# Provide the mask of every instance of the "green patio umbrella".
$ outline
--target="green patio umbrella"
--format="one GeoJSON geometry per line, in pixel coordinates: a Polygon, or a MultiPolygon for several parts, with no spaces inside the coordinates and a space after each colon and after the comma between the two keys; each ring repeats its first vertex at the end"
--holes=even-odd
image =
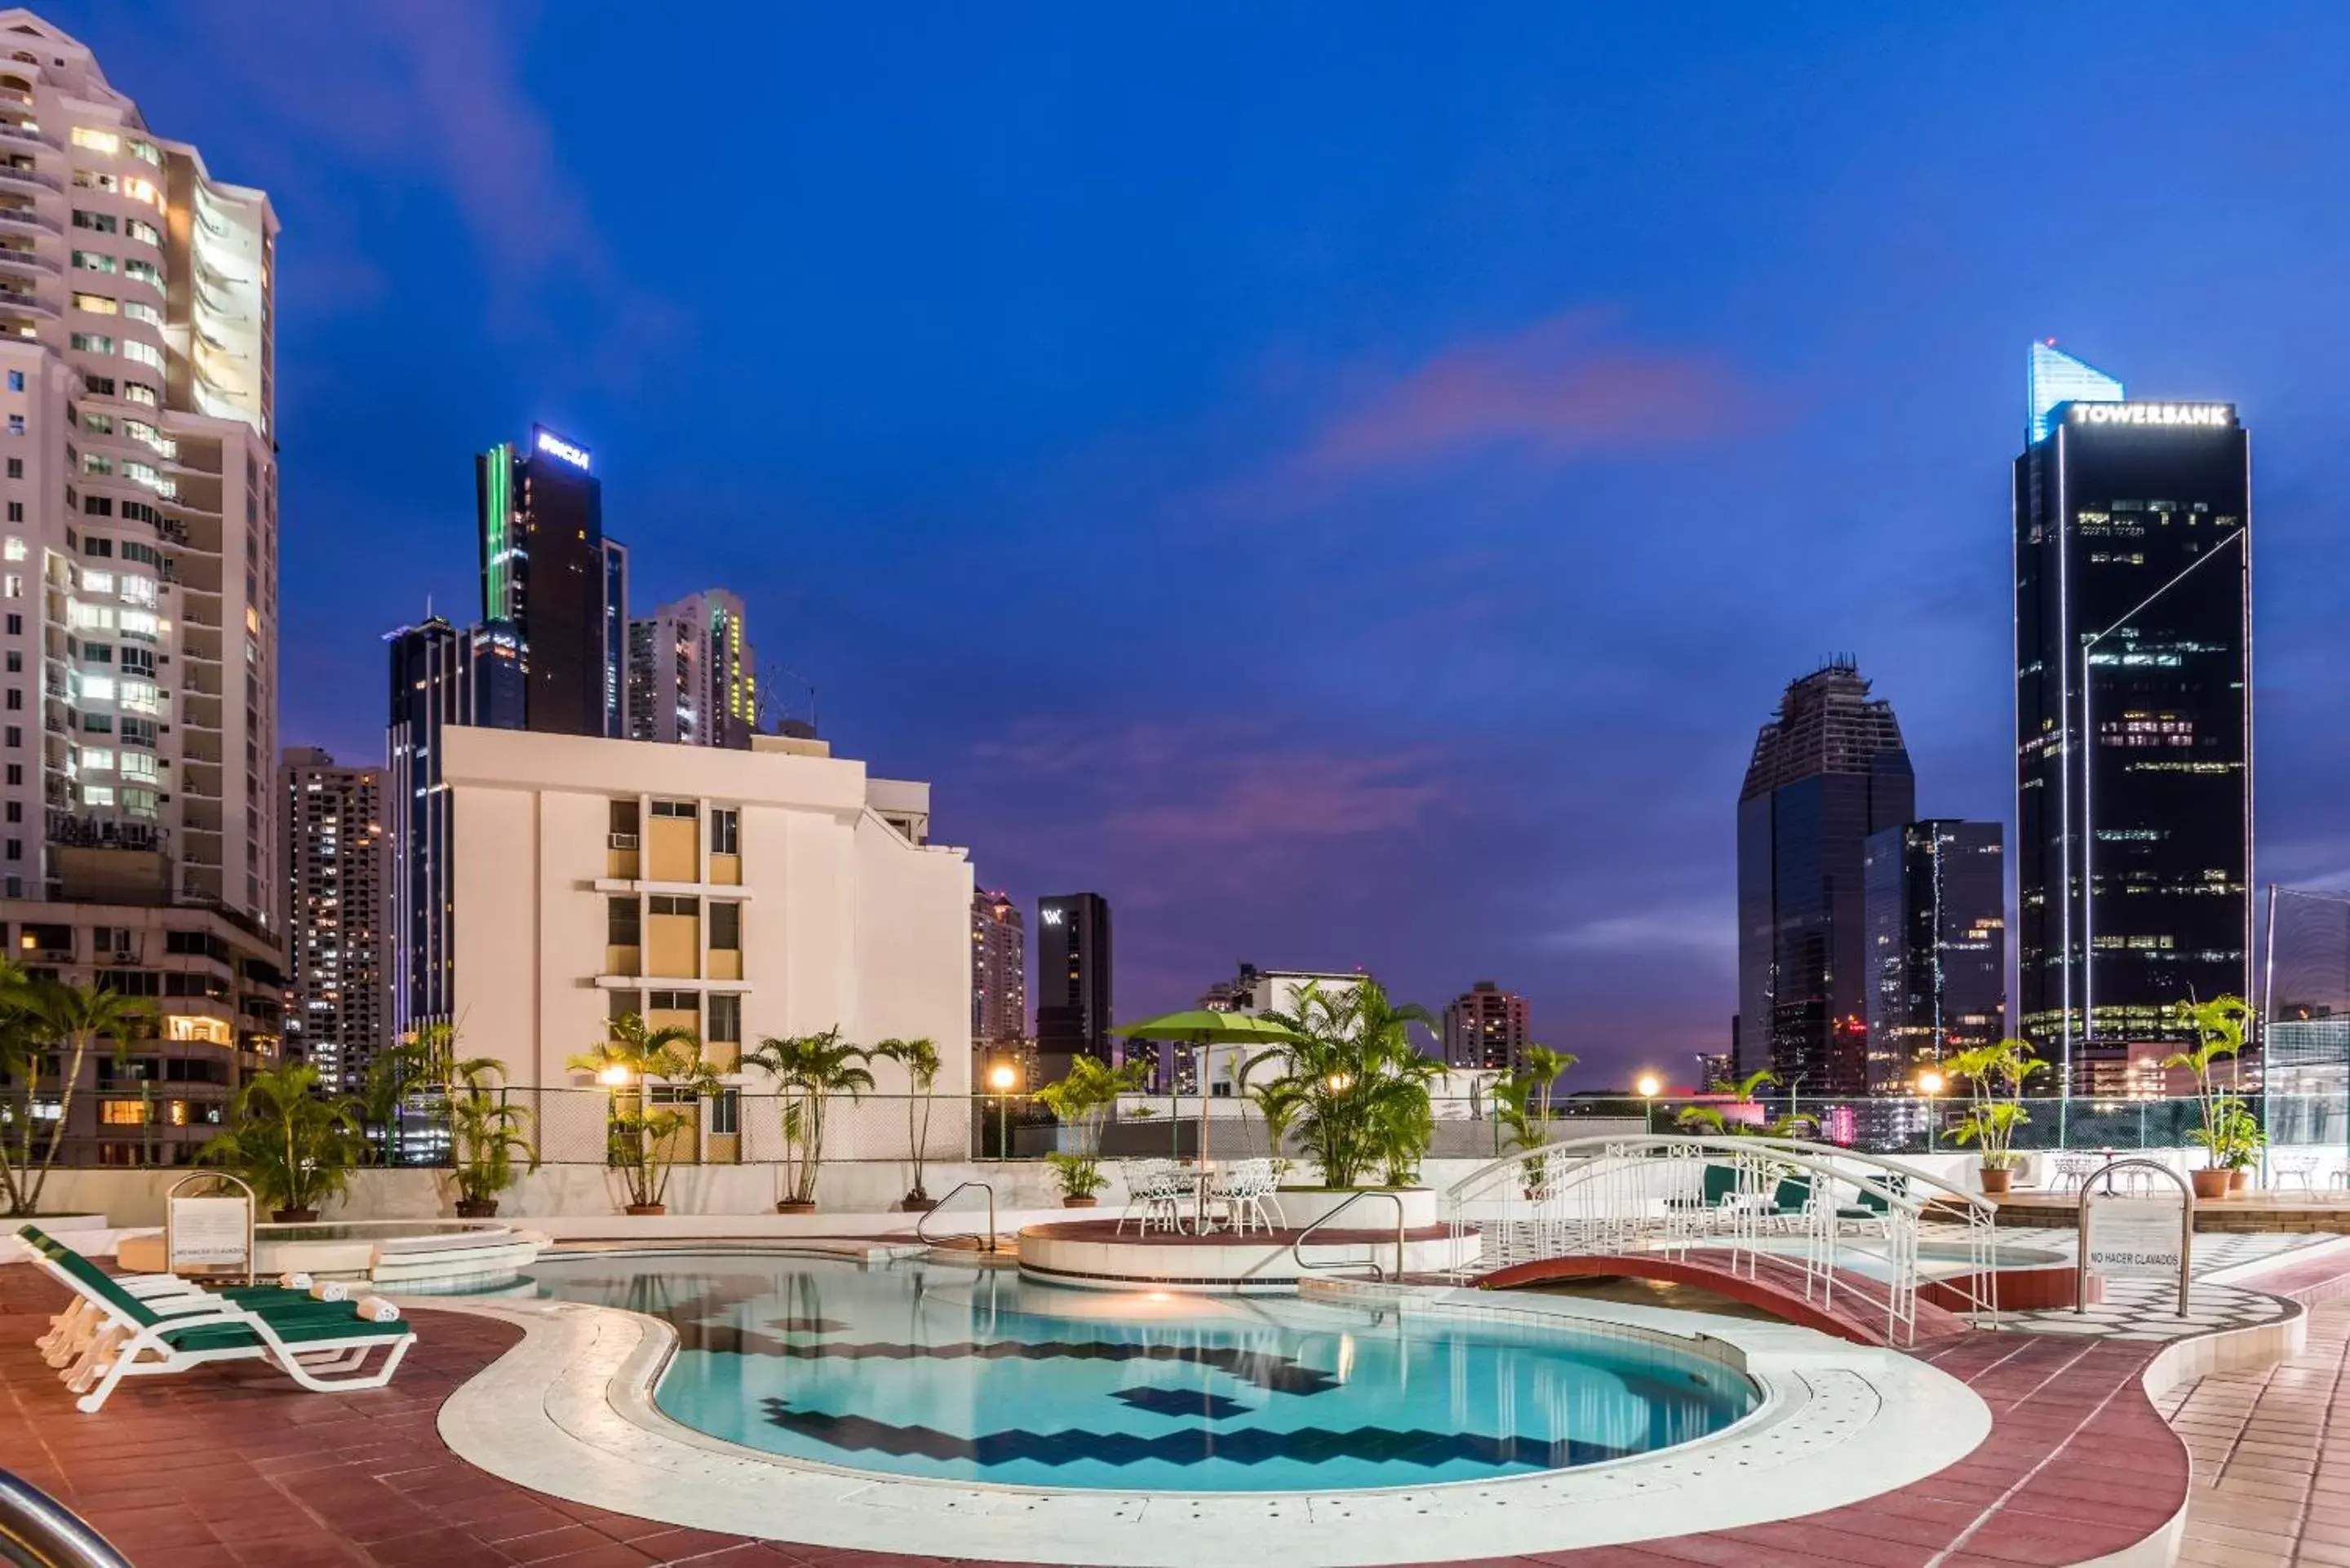
{"type": "MultiPolygon", "coordinates": [[[[1296,1042],[1304,1038],[1284,1024],[1255,1014],[1192,1008],[1113,1028],[1108,1033],[1120,1037],[1205,1044],[1275,1044],[1296,1042]]],[[[1199,1158],[1203,1166],[1209,1155],[1208,1114],[1209,1085],[1203,1064],[1201,1085],[1199,1158]]],[[[1175,1123],[1180,1101],[1170,1063],[1170,1127],[1175,1123]]]]}

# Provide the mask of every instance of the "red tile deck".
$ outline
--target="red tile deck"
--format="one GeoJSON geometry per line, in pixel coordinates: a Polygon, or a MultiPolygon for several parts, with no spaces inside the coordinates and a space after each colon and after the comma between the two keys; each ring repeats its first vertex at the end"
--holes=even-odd
{"type": "MultiPolygon", "coordinates": [[[[391,1388],[341,1397],[309,1394],[259,1368],[232,1365],[123,1386],[101,1414],[85,1417],[30,1345],[64,1293],[28,1266],[0,1266],[0,1461],[87,1516],[141,1568],[452,1568],[529,1563],[553,1568],[941,1568],[946,1560],[804,1546],[680,1529],[535,1493],[466,1465],[441,1443],[433,1418],[442,1400],[515,1341],[518,1331],[482,1318],[423,1310],[414,1314],[421,1339],[391,1388]]],[[[2145,1396],[2138,1377],[2156,1345],[1982,1334],[1943,1343],[1921,1354],[1981,1394],[1994,1415],[1993,1435],[1961,1464],[1866,1503],[1745,1529],[1487,1562],[1496,1568],[1667,1568],[1695,1563],[1755,1568],[1836,1563],[1863,1568],[2053,1568],[2116,1552],[2158,1529],[2189,1495],[2189,1452],[2145,1396]]],[[[2334,1511],[2313,1501],[2304,1508],[2310,1563],[2350,1563],[2328,1537],[2334,1511]]],[[[2245,1558],[2199,1558],[2220,1568],[2245,1558]]]]}

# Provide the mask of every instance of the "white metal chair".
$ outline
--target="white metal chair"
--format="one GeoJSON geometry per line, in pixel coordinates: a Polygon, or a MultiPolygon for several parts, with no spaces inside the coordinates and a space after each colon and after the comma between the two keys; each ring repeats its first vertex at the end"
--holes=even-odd
{"type": "Polygon", "coordinates": [[[2320,1158],[2315,1154],[2281,1154],[2272,1156],[2270,1165],[2279,1189],[2288,1181],[2297,1181],[2303,1189],[2314,1191],[2315,1174],[2320,1158]]]}
{"type": "Polygon", "coordinates": [[[1230,1227],[1237,1233],[1245,1234],[1252,1222],[1268,1231],[1275,1227],[1266,1210],[1266,1199],[1271,1196],[1275,1179],[1271,1160],[1260,1158],[1239,1161],[1221,1171],[1209,1182],[1208,1192],[1209,1201],[1223,1204],[1230,1227]]]}
{"type": "Polygon", "coordinates": [[[1171,1232],[1181,1230],[1180,1199],[1191,1190],[1191,1179],[1170,1159],[1149,1159],[1138,1162],[1131,1168],[1128,1179],[1129,1205],[1128,1213],[1120,1219],[1115,1233],[1121,1233],[1129,1218],[1137,1221],[1141,1234],[1148,1235],[1155,1226],[1171,1232]]]}

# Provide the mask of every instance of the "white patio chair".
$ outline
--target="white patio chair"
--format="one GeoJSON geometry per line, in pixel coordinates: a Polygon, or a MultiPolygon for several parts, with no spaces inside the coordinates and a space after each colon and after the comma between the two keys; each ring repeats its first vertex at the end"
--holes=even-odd
{"type": "Polygon", "coordinates": [[[1180,1230],[1180,1197],[1189,1189],[1190,1180],[1171,1160],[1151,1159],[1137,1162],[1128,1180],[1130,1201],[1128,1213],[1120,1219],[1115,1233],[1121,1234],[1128,1218],[1137,1221],[1139,1233],[1147,1236],[1155,1225],[1170,1232],[1180,1230]]]}
{"type": "Polygon", "coordinates": [[[2318,1156],[2312,1154],[2272,1155],[2270,1165],[2280,1190],[2287,1181],[2297,1181],[2303,1190],[2314,1191],[2314,1177],[2319,1162],[2318,1156]]]}

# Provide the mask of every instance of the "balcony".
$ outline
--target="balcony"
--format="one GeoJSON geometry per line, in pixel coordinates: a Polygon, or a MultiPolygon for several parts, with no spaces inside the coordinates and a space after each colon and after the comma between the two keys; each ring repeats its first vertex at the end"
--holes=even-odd
{"type": "Polygon", "coordinates": [[[62,268],[58,262],[28,250],[0,247],[0,269],[19,268],[36,271],[54,275],[61,275],[62,268]]]}
{"type": "Polygon", "coordinates": [[[53,192],[62,193],[63,184],[57,177],[42,173],[36,170],[0,163],[0,188],[22,185],[29,185],[53,192]]]}
{"type": "Polygon", "coordinates": [[[0,222],[21,226],[44,229],[52,234],[62,234],[62,226],[57,220],[44,216],[29,209],[20,208],[0,208],[0,222]]]}

